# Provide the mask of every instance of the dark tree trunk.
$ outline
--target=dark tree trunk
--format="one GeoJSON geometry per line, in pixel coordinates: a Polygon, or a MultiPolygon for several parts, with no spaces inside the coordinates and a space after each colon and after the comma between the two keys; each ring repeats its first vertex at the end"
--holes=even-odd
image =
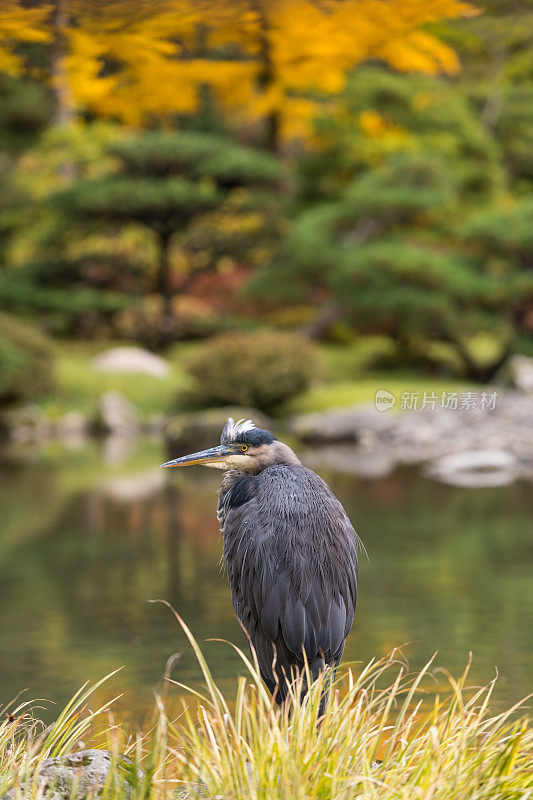
{"type": "Polygon", "coordinates": [[[169,316],[172,314],[171,303],[173,294],[170,282],[170,265],[169,261],[170,239],[170,235],[166,234],[159,234],[159,262],[156,280],[156,288],[162,299],[163,303],[163,310],[165,315],[169,316]]]}
{"type": "Polygon", "coordinates": [[[72,99],[65,62],[65,31],[68,26],[69,22],[66,0],[55,0],[53,8],[53,41],[51,51],[51,67],[54,104],[54,122],[59,125],[68,124],[74,117],[74,113],[72,99]]]}
{"type": "Polygon", "coordinates": [[[326,335],[334,323],[343,317],[343,310],[341,306],[334,301],[329,301],[322,306],[318,311],[317,315],[310,321],[302,326],[298,331],[302,335],[311,339],[319,339],[326,335]]]}
{"type": "MultiPolygon", "coordinates": [[[[269,30],[266,12],[266,4],[265,0],[250,0],[250,4],[252,8],[256,13],[258,17],[260,30],[259,37],[259,57],[261,61],[261,69],[258,78],[258,85],[261,90],[266,92],[270,88],[274,81],[275,75],[274,65],[272,59],[269,37],[269,30]]],[[[264,133],[265,145],[271,152],[278,153],[280,149],[280,117],[278,112],[271,112],[265,119],[264,133]]]]}
{"type": "Polygon", "coordinates": [[[267,149],[276,154],[279,152],[281,144],[281,122],[279,112],[272,112],[267,117],[265,123],[265,142],[267,149]]]}
{"type": "Polygon", "coordinates": [[[163,499],[168,510],[166,521],[166,535],[167,575],[167,595],[175,607],[179,607],[183,601],[183,596],[180,566],[182,562],[180,555],[181,526],[179,517],[180,501],[179,490],[169,482],[164,490],[163,499]]]}
{"type": "Polygon", "coordinates": [[[466,376],[471,379],[483,383],[489,382],[493,378],[503,365],[512,352],[512,343],[508,343],[503,349],[499,356],[488,364],[480,364],[473,358],[465,344],[460,339],[449,334],[440,337],[453,347],[456,353],[462,361],[466,376]]]}
{"type": "MultiPolygon", "coordinates": [[[[56,125],[63,126],[67,125],[74,119],[75,115],[66,64],[65,32],[69,24],[69,17],[67,7],[67,0],[54,0],[52,16],[53,36],[50,59],[50,65],[54,104],[53,120],[56,125]]],[[[65,158],[58,169],[61,177],[68,181],[74,178],[76,173],[76,168],[72,160],[65,158]]]]}
{"type": "Polygon", "coordinates": [[[497,124],[502,112],[504,103],[504,71],[508,55],[506,48],[498,42],[488,47],[489,55],[489,67],[488,84],[489,88],[483,109],[480,115],[480,121],[492,135],[497,124]]]}

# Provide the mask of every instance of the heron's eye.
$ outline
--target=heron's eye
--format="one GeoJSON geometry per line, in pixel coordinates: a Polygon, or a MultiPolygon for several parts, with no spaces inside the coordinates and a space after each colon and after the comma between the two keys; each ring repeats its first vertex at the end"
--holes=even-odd
{"type": "Polygon", "coordinates": [[[240,448],[242,452],[246,452],[248,449],[248,445],[246,444],[242,444],[240,448]]]}

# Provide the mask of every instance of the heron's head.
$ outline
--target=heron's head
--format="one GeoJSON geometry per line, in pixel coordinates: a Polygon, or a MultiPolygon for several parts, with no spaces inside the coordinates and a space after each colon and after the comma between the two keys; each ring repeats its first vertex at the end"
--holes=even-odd
{"type": "Polygon", "coordinates": [[[226,423],[220,437],[220,445],[166,462],[162,467],[176,467],[194,465],[200,465],[225,470],[233,470],[255,474],[260,472],[268,466],[279,463],[300,463],[297,457],[289,447],[281,442],[269,431],[257,428],[250,420],[240,420],[236,422],[230,417],[226,423]]]}

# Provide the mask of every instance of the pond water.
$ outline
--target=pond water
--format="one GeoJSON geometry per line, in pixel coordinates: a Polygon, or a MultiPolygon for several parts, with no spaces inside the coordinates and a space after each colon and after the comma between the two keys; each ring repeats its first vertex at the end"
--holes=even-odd
{"type": "MultiPolygon", "coordinates": [[[[210,470],[164,471],[157,469],[164,456],[159,442],[142,439],[129,442],[90,443],[68,450],[57,444],[36,449],[6,448],[0,454],[0,705],[25,688],[27,698],[46,698],[61,705],[86,681],[94,681],[124,664],[122,672],[110,681],[105,693],[125,692],[118,704],[139,719],[153,705],[153,687],[161,688],[166,661],[172,653],[181,653],[171,672],[175,679],[189,684],[199,678],[198,666],[183,633],[167,607],[147,602],[158,597],[171,602],[199,639],[220,638],[243,645],[242,635],[235,620],[224,573],[220,567],[221,546],[215,512],[219,474],[210,470]]],[[[346,646],[345,659],[366,661],[402,645],[413,669],[420,666],[438,649],[438,663],[458,674],[473,651],[472,681],[487,682],[499,671],[498,702],[515,702],[531,690],[533,670],[532,492],[529,484],[477,490],[450,487],[426,480],[413,468],[371,481],[323,470],[322,474],[343,503],[368,550],[370,563],[361,557],[358,607],[355,624],[346,646]]],[[[235,675],[243,673],[237,654],[226,644],[210,642],[203,646],[215,676],[227,692],[235,691],[235,675]]]]}

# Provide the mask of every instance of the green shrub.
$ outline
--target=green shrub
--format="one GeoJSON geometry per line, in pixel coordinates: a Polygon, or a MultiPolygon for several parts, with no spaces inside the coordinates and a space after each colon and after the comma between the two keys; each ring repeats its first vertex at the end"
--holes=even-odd
{"type": "Polygon", "coordinates": [[[231,404],[248,405],[264,411],[271,411],[279,404],[306,389],[319,370],[319,358],[315,347],[297,335],[274,331],[263,331],[255,333],[237,333],[223,334],[214,338],[189,360],[187,367],[195,382],[192,398],[198,406],[209,406],[231,404]]]}
{"type": "Polygon", "coordinates": [[[7,314],[0,313],[0,405],[20,400],[25,401],[33,400],[51,389],[53,382],[53,356],[50,343],[37,329],[7,314]]]}

